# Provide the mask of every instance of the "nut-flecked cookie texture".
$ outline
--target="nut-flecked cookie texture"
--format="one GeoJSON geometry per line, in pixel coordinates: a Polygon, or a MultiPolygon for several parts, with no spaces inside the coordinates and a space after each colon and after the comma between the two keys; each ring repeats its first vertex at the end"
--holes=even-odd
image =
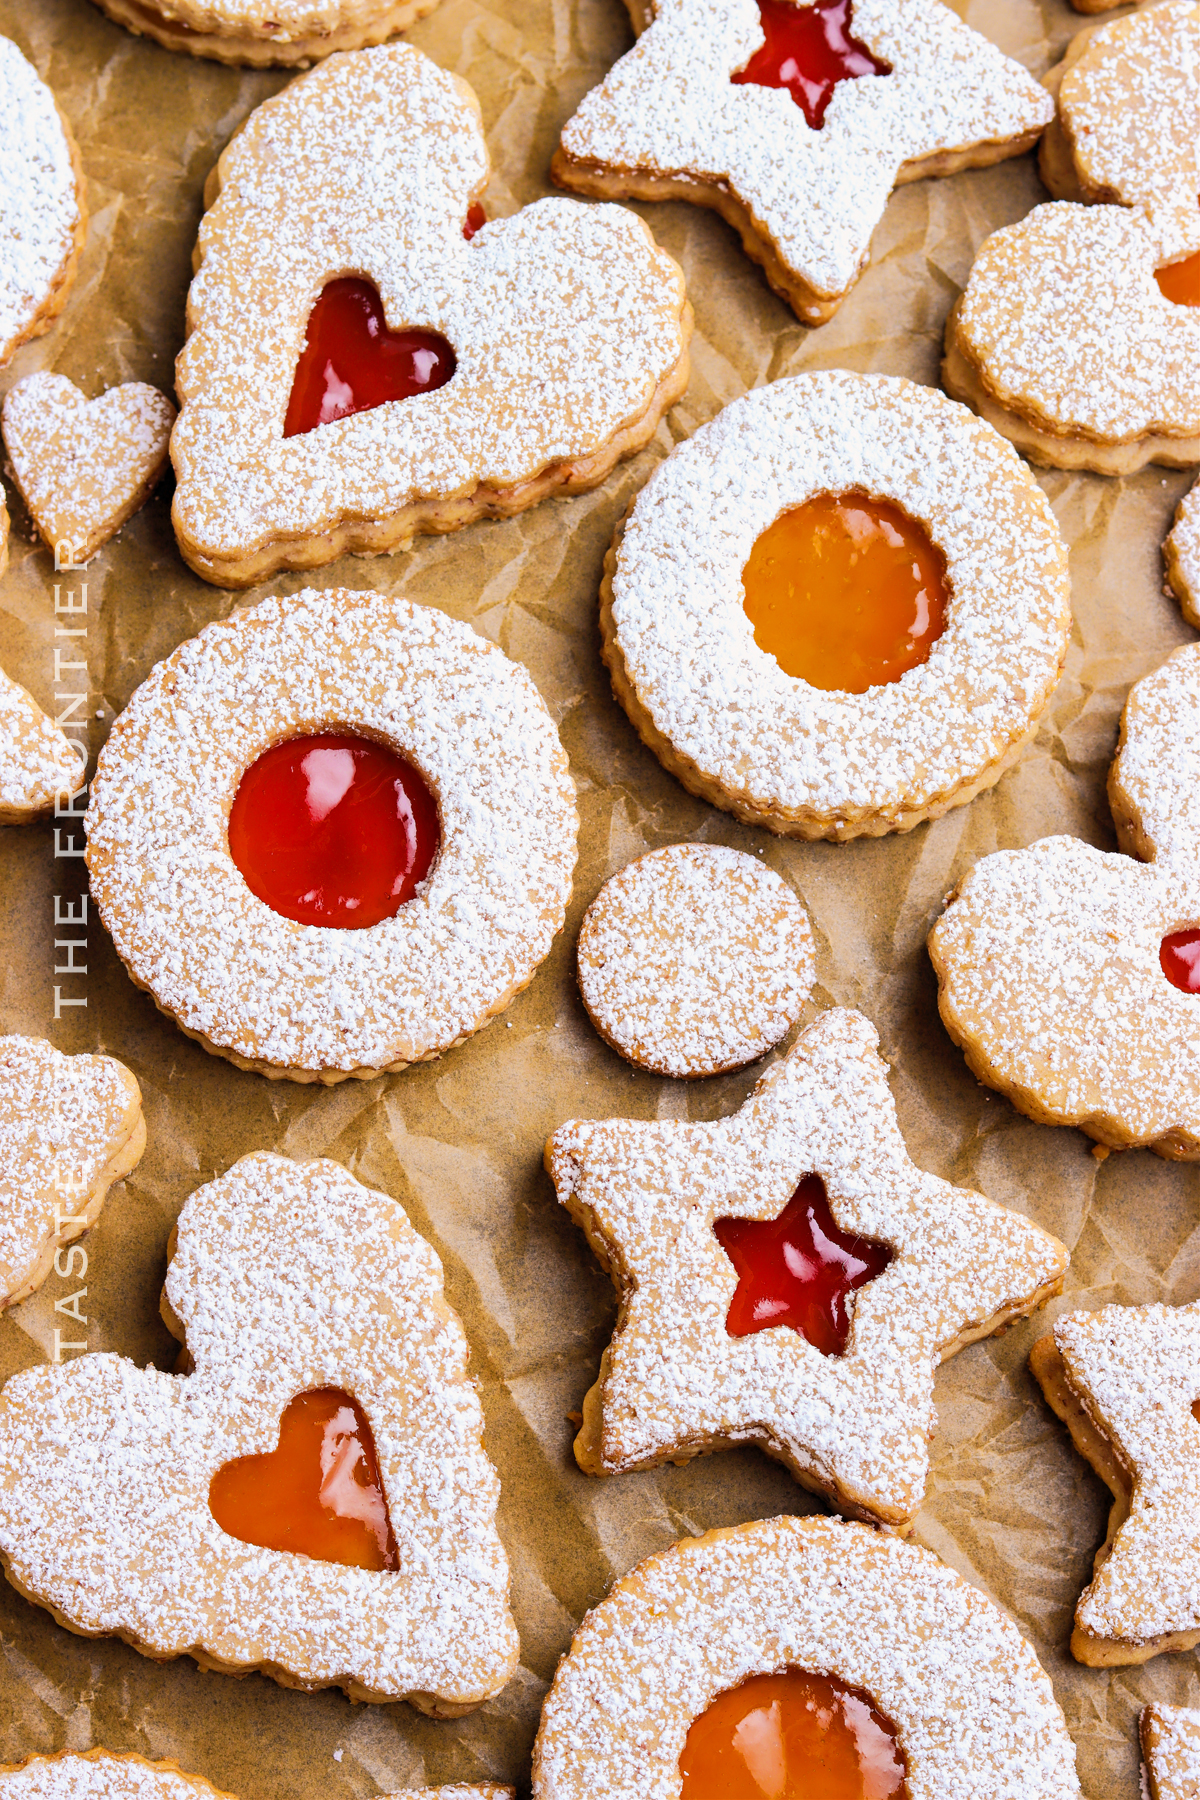
{"type": "Polygon", "coordinates": [[[573,785],[553,721],[526,670],[468,628],[434,609],[376,592],[306,591],[265,601],[210,626],[156,667],[117,720],[99,759],[86,820],[91,893],[133,980],[208,1049],[267,1076],[328,1083],[397,1069],[441,1053],[489,1022],[531,980],[563,922],[575,857],[577,822],[573,785]],[[358,733],[390,745],[419,768],[439,804],[440,850],[421,888],[392,917],[358,931],[303,924],[277,913],[249,889],[229,851],[227,820],[242,774],[270,745],[325,730],[358,733]]]}
{"type": "Polygon", "coordinates": [[[66,802],[82,787],[86,768],[79,749],[43,711],[25,688],[0,671],[0,824],[21,824],[52,813],[61,795],[66,802]]]}
{"type": "Polygon", "coordinates": [[[1183,614],[1188,623],[1200,629],[1200,481],[1181,501],[1170,533],[1164,545],[1164,554],[1167,582],[1179,601],[1183,614]]]}
{"type": "Polygon", "coordinates": [[[230,64],[303,67],[330,54],[379,44],[432,12],[438,0],[94,0],[109,17],[137,35],[145,35],[166,48],[230,64]]]}
{"type": "Polygon", "coordinates": [[[11,40],[0,35],[0,114],[5,124],[0,147],[0,368],[21,344],[46,332],[67,302],[87,229],[82,177],[77,146],[49,88],[11,40]]]}
{"type": "Polygon", "coordinates": [[[582,1622],[549,1690],[534,1751],[533,1800],[680,1800],[679,1760],[690,1724],[714,1699],[754,1675],[794,1667],[825,1673],[866,1694],[894,1725],[904,1757],[909,1800],[1078,1800],[1074,1748],[1048,1678],[1013,1622],[990,1600],[925,1549],[865,1527],[817,1517],[778,1517],[688,1538],[638,1564],[582,1622]]]}
{"type": "Polygon", "coordinates": [[[1036,463],[1123,476],[1153,461],[1180,468],[1200,461],[1200,308],[1169,300],[1156,282],[1156,269],[1200,255],[1200,6],[1193,0],[1170,1],[1080,34],[1049,81],[1058,87],[1058,116],[1043,142],[1042,175],[1059,199],[984,240],[964,293],[948,318],[943,376],[948,392],[970,403],[1036,463]]]}
{"type": "Polygon", "coordinates": [[[708,844],[675,844],[635,859],[607,881],[587,911],[578,938],[577,967],[581,995],[594,1026],[611,1046],[636,1065],[661,1075],[695,1079],[740,1067],[764,1054],[795,1024],[815,979],[813,938],[804,909],[781,877],[749,855],[708,844]]]}
{"type": "Polygon", "coordinates": [[[857,1012],[824,1012],[766,1074],[738,1114],[711,1124],[571,1120],[549,1138],[544,1157],[557,1192],[615,1282],[621,1305],[616,1332],[585,1402],[575,1458],[586,1472],[598,1475],[650,1467],[735,1443],[756,1442],[844,1512],[907,1529],[922,1500],[934,1424],[933,1377],[937,1363],[1060,1291],[1068,1259],[1064,1245],[1021,1216],[915,1167],[904,1148],[874,1028],[857,1012]],[[732,1337],[725,1323],[739,1280],[713,1229],[718,1218],[776,1219],[806,1175],[822,1178],[838,1228],[891,1247],[892,1264],[847,1299],[852,1321],[844,1355],[830,1357],[787,1324],[732,1337]]]}
{"type": "Polygon", "coordinates": [[[0,1767],[0,1800],[233,1800],[201,1777],[185,1773],[173,1761],[150,1761],[134,1754],[93,1749],[82,1753],[66,1752],[50,1756],[32,1756],[19,1765],[0,1767]]]}
{"type": "Polygon", "coordinates": [[[201,226],[177,386],[183,408],[170,447],[179,482],[172,513],[181,552],[199,574],[222,585],[251,586],[277,569],[317,567],[347,552],[376,553],[403,548],[416,532],[446,532],[481,516],[510,516],[549,494],[587,489],[644,444],[686,384],[690,316],[681,272],[629,210],[545,198],[464,238],[464,220],[487,181],[489,166],[476,97],[463,81],[406,45],[334,57],[259,107],[219,160],[212,205],[201,226]],[[445,386],[284,437],[285,414],[311,311],[326,284],[350,270],[376,284],[389,326],[428,328],[450,341],[458,366],[445,386]]]}
{"type": "Polygon", "coordinates": [[[1068,1424],[1075,1445],[1114,1494],[1106,1539],[1096,1554],[1094,1578],[1078,1599],[1071,1645],[1076,1660],[1094,1666],[1140,1664],[1163,1652],[1188,1650],[1200,1642],[1200,1434],[1196,1411],[1200,1389],[1200,1301],[1185,1305],[1106,1306],[1099,1311],[1067,1314],[1034,1346],[1030,1365],[1053,1410],[1068,1424]]]}
{"type": "Polygon", "coordinates": [[[15,1035],[0,1037],[0,1307],[24,1299],[39,1287],[48,1274],[57,1248],[78,1236],[97,1221],[110,1186],[132,1172],[145,1148],[146,1132],[137,1080],[124,1065],[110,1056],[64,1055],[44,1040],[15,1035]]]}
{"type": "Polygon", "coordinates": [[[294,1688],[340,1687],[356,1700],[408,1700],[433,1716],[456,1716],[498,1693],[515,1669],[519,1646],[508,1603],[508,1565],[494,1525],[499,1482],[481,1444],[482,1412],[464,1372],[469,1351],[460,1325],[443,1298],[441,1264],[396,1203],[326,1160],[302,1164],[260,1152],[194,1193],[184,1205],[164,1291],[164,1318],[185,1342],[194,1372],[172,1376],[113,1355],[89,1355],[15,1374],[0,1393],[0,1553],[12,1584],[70,1629],[88,1636],[117,1635],[156,1660],[191,1654],[205,1668],[237,1673],[259,1670],[294,1688]],[[398,1557],[396,1572],[378,1572],[243,1543],[218,1527],[208,1503],[210,1481],[227,1462],[276,1448],[282,1413],[296,1395],[328,1385],[352,1394],[369,1421],[398,1557]]]}
{"type": "Polygon", "coordinates": [[[1149,1800],[1200,1800],[1200,1711],[1159,1704],[1143,1707],[1138,1724],[1149,1800]]]}
{"type": "Polygon", "coordinates": [[[731,80],[765,43],[759,8],[747,0],[627,0],[639,40],[567,121],[551,174],[563,186],[601,198],[682,199],[716,209],[741,236],[743,246],[803,322],[814,325],[831,316],[868,261],[870,239],[894,184],[998,161],[1029,148],[1052,115],[1051,101],[1024,69],[932,0],[855,0],[850,25],[855,41],[888,67],[881,77],[839,80],[820,128],[812,128],[789,92],[731,80]]]}
{"type": "Polygon", "coordinates": [[[781,380],[743,395],[670,453],[640,492],[607,557],[601,597],[603,652],[616,693],[643,740],[688,789],[745,821],[784,835],[837,840],[907,830],[991,786],[1023,750],[1059,677],[1071,625],[1067,554],[1046,499],[1011,447],[964,409],[933,390],[899,378],[828,371],[781,380]],[[758,645],[744,607],[743,571],[757,538],[783,513],[818,495],[857,489],[896,503],[921,524],[944,557],[951,597],[946,628],[925,664],[861,694],[820,690],[790,675],[758,645]]]}
{"type": "Polygon", "coordinates": [[[1162,939],[1200,924],[1200,645],[1189,645],[1132,687],[1123,715],[1120,751],[1110,770],[1109,796],[1122,854],[1107,853],[1066,835],[985,857],[964,877],[929,935],[929,951],[938,980],[940,1016],[977,1078],[1005,1094],[1019,1110],[1041,1123],[1076,1126],[1111,1148],[1147,1146],[1166,1158],[1200,1159],[1200,999],[1170,983],[1161,964],[1162,939]]]}

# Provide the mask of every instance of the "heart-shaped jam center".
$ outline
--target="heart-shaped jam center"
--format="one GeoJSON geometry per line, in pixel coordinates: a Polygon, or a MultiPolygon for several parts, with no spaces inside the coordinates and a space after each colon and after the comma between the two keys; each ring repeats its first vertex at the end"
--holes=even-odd
{"type": "Polygon", "coordinates": [[[757,538],[743,572],[744,609],[753,626],[755,643],[787,673],[820,689],[859,693],[892,681],[927,661],[932,647],[945,629],[949,597],[945,560],[922,527],[896,504],[853,490],[838,495],[821,494],[782,514],[757,538]]]}
{"type": "Polygon", "coordinates": [[[1160,946],[1160,962],[1163,972],[1175,987],[1187,993],[1200,993],[1200,930],[1191,929],[1164,936],[1160,946]]]}
{"type": "Polygon", "coordinates": [[[765,42],[743,69],[732,76],[733,83],[786,89],[803,111],[810,128],[820,129],[837,83],[845,80],[891,74],[891,65],[873,55],[866,45],[851,35],[851,0],[817,0],[811,5],[798,5],[791,0],[758,0],[765,42]]]}
{"type": "Polygon", "coordinates": [[[380,1572],[398,1569],[398,1556],[379,1473],[373,1437],[363,1410],[351,1396],[333,1387],[304,1392],[289,1403],[281,1418],[278,1448],[271,1452],[239,1458],[221,1467],[210,1481],[209,1507],[218,1525],[233,1538],[258,1546],[380,1572]]]}
{"type": "Polygon", "coordinates": [[[721,1219],[714,1221],[714,1233],[738,1274],[738,1284],[727,1315],[726,1328],[731,1337],[744,1337],[773,1326],[791,1326],[827,1357],[844,1354],[850,1323],[845,1297],[882,1273],[894,1258],[890,1246],[843,1231],[834,1221],[824,1185],[818,1175],[806,1176],[783,1211],[775,1220],[721,1219]]]}
{"type": "Polygon", "coordinates": [[[328,282],[315,303],[307,324],[306,341],[298,361],[285,420],[284,437],[302,434],[352,414],[433,391],[445,385],[455,373],[456,361],[452,346],[439,332],[409,328],[393,331],[387,327],[379,294],[371,283],[356,276],[328,282]]]}
{"type": "Polygon", "coordinates": [[[420,773],[393,750],[365,738],[332,733],[290,740],[269,749],[245,771],[235,795],[227,828],[230,854],[251,891],[277,913],[306,924],[360,930],[392,916],[411,897],[430,869],[441,838],[436,802],[420,773]]]}
{"type": "Polygon", "coordinates": [[[870,1800],[899,1800],[906,1792],[906,1766],[894,1726],[865,1694],[831,1677],[797,1668],[756,1676],[716,1697],[690,1727],[680,1761],[683,1800],[870,1800]]]}

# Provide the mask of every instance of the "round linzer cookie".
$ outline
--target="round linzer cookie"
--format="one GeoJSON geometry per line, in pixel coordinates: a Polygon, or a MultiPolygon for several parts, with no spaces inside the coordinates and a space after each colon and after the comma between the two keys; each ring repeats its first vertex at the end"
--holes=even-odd
{"type": "Polygon", "coordinates": [[[52,813],[61,796],[68,801],[84,784],[86,765],[81,748],[68,739],[64,731],[42,711],[28,691],[0,670],[0,824],[22,824],[52,813]]]}
{"type": "Polygon", "coordinates": [[[311,568],[345,554],[395,551],[419,532],[445,532],[481,517],[509,517],[553,493],[583,491],[644,445],[686,384],[691,317],[681,272],[629,210],[543,198],[510,218],[485,222],[478,202],[490,172],[478,102],[467,84],[406,45],[336,56],[259,107],[220,158],[208,195],[188,304],[188,339],[176,366],[182,410],[170,446],[179,481],[172,515],[182,555],[200,575],[222,585],[249,586],[281,568],[311,568]]]}
{"type": "Polygon", "coordinates": [[[86,819],[91,894],[134,981],[208,1049],[267,1076],[326,1082],[374,1075],[440,1054],[487,1023],[531,980],[562,924],[570,888],[577,828],[574,789],[555,727],[528,673],[470,629],[431,608],[374,592],[308,591],[269,600],[210,626],[156,667],[117,721],[99,760],[86,819]]]}
{"type": "Polygon", "coordinates": [[[1029,149],[1052,115],[1052,103],[1031,75],[934,0],[825,0],[801,7],[783,0],[626,0],[639,39],[566,124],[551,174],[563,186],[601,198],[682,199],[716,209],[741,236],[743,247],[805,324],[829,319],[867,263],[871,236],[895,184],[995,162],[1029,149]]]}
{"type": "Polygon", "coordinates": [[[5,121],[0,146],[0,368],[21,344],[46,332],[67,302],[86,232],[83,178],[76,143],[51,91],[10,38],[0,36],[0,116],[5,121]]]}
{"type": "Polygon", "coordinates": [[[1163,546],[1167,583],[1179,602],[1184,616],[1188,623],[1200,629],[1200,482],[1180,502],[1172,529],[1163,546]]]}
{"type": "Polygon", "coordinates": [[[347,51],[380,44],[433,11],[438,0],[94,0],[104,13],[136,35],[145,35],[166,48],[228,64],[304,67],[337,51],[347,51]]]}
{"type": "Polygon", "coordinates": [[[1200,1300],[1187,1305],[1107,1306],[1096,1312],[1074,1312],[1057,1320],[1052,1333],[1035,1344],[1030,1365],[1053,1410],[1069,1427],[1074,1444],[1114,1494],[1105,1541],[1096,1553],[1093,1580],[1079,1597],[1070,1647],[1078,1662],[1099,1667],[1144,1663],[1160,1653],[1190,1650],[1200,1639],[1200,1300]]]}
{"type": "Polygon", "coordinates": [[[131,1753],[112,1753],[98,1748],[81,1753],[65,1752],[50,1756],[30,1756],[22,1764],[0,1767],[0,1800],[235,1800],[200,1777],[182,1772],[174,1761],[151,1761],[131,1753]]]}
{"type": "Polygon", "coordinates": [[[688,1538],[641,1562],[583,1621],[547,1695],[534,1751],[533,1800],[713,1800],[728,1794],[864,1794],[887,1800],[1079,1800],[1075,1752],[1049,1679],[1011,1619],[930,1552],[865,1527],[819,1518],[778,1517],[688,1538]]]}
{"type": "Polygon", "coordinates": [[[983,241],[963,295],[948,318],[943,376],[948,392],[971,404],[1036,463],[1122,476],[1152,462],[1183,468],[1200,460],[1200,7],[1194,0],[1170,1],[1078,35],[1048,84],[1058,90],[1057,118],[1042,142],[1041,173],[1057,199],[983,241]]]}
{"type": "Polygon", "coordinates": [[[607,881],[587,911],[578,938],[577,963],[580,991],[593,1025],[609,1044],[632,1063],[659,1075],[695,1079],[734,1069],[763,1056],[796,1022],[815,980],[814,942],[804,909],[781,877],[748,855],[710,844],[677,844],[637,858],[607,881]]]}
{"type": "Polygon", "coordinates": [[[671,453],[639,493],[606,558],[601,607],[603,652],[618,697],[644,741],[689,790],[749,822],[783,835],[840,840],[909,829],[990,787],[1022,751],[1059,677],[1071,627],[1067,555],[1045,496],[1009,445],[962,407],[906,379],[829,370],[780,381],[744,395],[671,453]]]}
{"type": "Polygon", "coordinates": [[[1122,854],[1107,853],[1065,835],[984,857],[961,882],[928,937],[943,1021],[974,1074],[1040,1123],[1076,1126],[1110,1148],[1147,1146],[1165,1158],[1200,1160],[1200,645],[1185,646],[1131,689],[1122,719],[1120,750],[1109,774],[1109,798],[1122,854]]]}
{"type": "Polygon", "coordinates": [[[1144,1761],[1144,1771],[1149,1800],[1200,1800],[1200,1711],[1159,1704],[1152,1704],[1142,1709],[1139,1722],[1139,1733],[1144,1761]]]}

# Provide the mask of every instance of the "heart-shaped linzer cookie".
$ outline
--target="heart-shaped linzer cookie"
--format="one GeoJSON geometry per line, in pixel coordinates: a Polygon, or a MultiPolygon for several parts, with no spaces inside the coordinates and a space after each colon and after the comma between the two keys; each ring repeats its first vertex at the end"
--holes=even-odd
{"type": "Polygon", "coordinates": [[[26,378],[11,389],[3,406],[3,435],[17,485],[40,533],[50,547],[66,549],[62,562],[83,563],[120,528],[147,500],[165,467],[176,407],[161,391],[145,383],[122,384],[90,402],[68,378],[42,371],[26,378]]]}

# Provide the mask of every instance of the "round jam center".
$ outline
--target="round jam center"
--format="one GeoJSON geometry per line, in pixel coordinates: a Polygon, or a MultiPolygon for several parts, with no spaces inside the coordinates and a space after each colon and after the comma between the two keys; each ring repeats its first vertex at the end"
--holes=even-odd
{"type": "Polygon", "coordinates": [[[284,426],[284,438],[302,434],[359,411],[434,391],[447,383],[456,371],[454,349],[440,333],[421,329],[388,330],[378,292],[367,280],[350,276],[326,284],[309,317],[305,343],[296,368],[284,426]]]}
{"type": "Polygon", "coordinates": [[[823,1182],[815,1175],[804,1178],[784,1210],[775,1220],[717,1219],[714,1232],[740,1278],[725,1322],[729,1335],[740,1338],[777,1325],[791,1326],[826,1356],[843,1355],[851,1325],[845,1297],[883,1272],[893,1259],[890,1247],[843,1231],[834,1221],[823,1182]]]}
{"type": "Polygon", "coordinates": [[[894,1727],[866,1696],[831,1677],[790,1668],[778,1674],[759,1675],[718,1696],[692,1724],[680,1760],[683,1800],[898,1800],[906,1794],[905,1765],[894,1727]]]}
{"type": "Polygon", "coordinates": [[[398,1555],[382,1487],[371,1430],[363,1411],[351,1396],[333,1387],[305,1392],[292,1400],[281,1417],[278,1449],[237,1459],[219,1469],[209,1484],[209,1507],[218,1525],[231,1536],[254,1545],[376,1571],[398,1569],[398,1555]]]}
{"type": "Polygon", "coordinates": [[[372,741],[349,735],[325,734],[277,744],[258,758],[242,776],[230,814],[228,830],[230,854],[252,892],[276,912],[306,925],[364,929],[395,914],[428,874],[441,836],[435,800],[419,772],[393,751],[372,741]]]}
{"type": "Polygon", "coordinates": [[[781,515],[755,542],[743,573],[744,607],[760,649],[774,657],[784,671],[819,689],[860,693],[893,680],[927,661],[933,645],[944,631],[949,597],[943,558],[922,528],[895,504],[853,491],[837,495],[820,495],[781,515]]]}
{"type": "Polygon", "coordinates": [[[1165,298],[1177,304],[1200,308],[1200,251],[1185,260],[1164,266],[1156,271],[1156,281],[1165,298]]]}
{"type": "Polygon", "coordinates": [[[817,0],[811,5],[798,5],[791,0],[758,0],[765,41],[743,70],[732,75],[732,83],[787,89],[813,129],[820,129],[837,83],[848,79],[891,74],[890,64],[875,57],[851,32],[851,0],[817,0]]]}
{"type": "Polygon", "coordinates": [[[1163,972],[1175,987],[1187,993],[1200,993],[1200,930],[1190,929],[1165,936],[1160,947],[1160,962],[1163,972]]]}

